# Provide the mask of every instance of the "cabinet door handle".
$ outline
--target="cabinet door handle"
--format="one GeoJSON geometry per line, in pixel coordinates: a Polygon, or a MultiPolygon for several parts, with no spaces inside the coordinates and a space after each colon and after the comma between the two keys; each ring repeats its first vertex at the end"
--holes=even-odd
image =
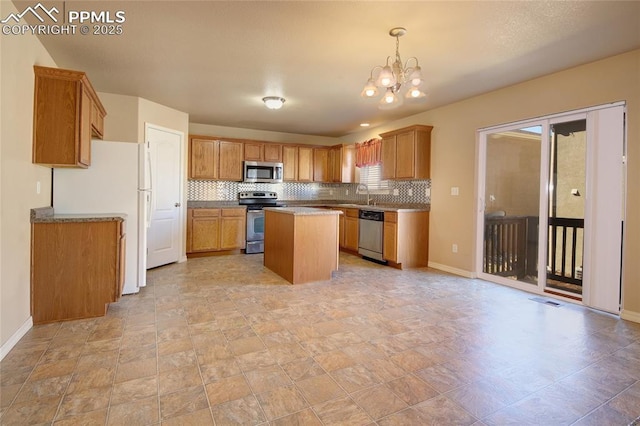
{"type": "Polygon", "coordinates": [[[180,207],[181,205],[181,203],[177,202],[173,205],[176,207],[180,207]]]}

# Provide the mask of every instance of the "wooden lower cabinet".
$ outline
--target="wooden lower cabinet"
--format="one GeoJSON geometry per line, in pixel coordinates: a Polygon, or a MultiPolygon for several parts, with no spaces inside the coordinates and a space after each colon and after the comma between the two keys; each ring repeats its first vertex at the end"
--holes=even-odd
{"type": "Polygon", "coordinates": [[[109,303],[118,301],[121,295],[124,282],[125,258],[125,247],[124,222],[120,220],[90,222],[83,221],[73,222],[69,221],[32,223],[31,262],[31,311],[34,325],[57,321],[105,316],[109,303]]]}
{"type": "Polygon", "coordinates": [[[357,252],[358,248],[359,232],[359,221],[358,217],[359,209],[345,209],[344,228],[344,248],[353,252],[357,252]]]}
{"type": "Polygon", "coordinates": [[[384,216],[383,258],[401,269],[407,267],[426,267],[428,263],[429,212],[425,211],[409,212],[391,212],[387,211],[384,216]]]}
{"type": "Polygon", "coordinates": [[[187,229],[187,253],[201,253],[234,250],[245,249],[246,222],[246,209],[242,208],[217,208],[213,209],[205,208],[188,208],[187,229]]]}

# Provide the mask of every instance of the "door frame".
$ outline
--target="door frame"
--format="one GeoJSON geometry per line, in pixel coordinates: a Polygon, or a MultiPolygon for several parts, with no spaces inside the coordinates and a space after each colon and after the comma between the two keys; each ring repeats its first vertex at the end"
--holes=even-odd
{"type": "MultiPolygon", "coordinates": [[[[584,275],[582,300],[575,300],[568,291],[565,298],[562,291],[553,294],[545,292],[546,284],[546,269],[548,245],[548,226],[543,226],[542,219],[548,217],[549,197],[548,193],[550,136],[549,130],[550,124],[581,118],[587,119],[587,131],[590,125],[587,117],[589,113],[610,108],[621,107],[626,115],[626,102],[622,101],[569,111],[493,126],[477,129],[476,134],[476,210],[475,251],[474,272],[478,278],[537,294],[590,306],[590,288],[591,283],[587,284],[588,274],[586,270],[584,275]],[[537,284],[531,284],[493,275],[483,272],[483,253],[485,197],[486,171],[486,137],[489,133],[513,130],[542,125],[541,145],[539,222],[540,226],[538,250],[538,279],[537,284]]],[[[626,215],[626,150],[626,124],[622,130],[622,150],[623,156],[621,163],[623,184],[622,191],[623,204],[622,213],[623,223],[626,215]]],[[[585,167],[593,167],[591,153],[595,149],[587,146],[587,163],[585,167]]],[[[585,230],[587,225],[591,220],[590,213],[587,205],[585,205],[585,230]]],[[[587,248],[587,236],[585,232],[585,265],[588,261],[587,248]]],[[[594,179],[590,175],[593,171],[587,170],[586,180],[587,184],[594,179]]],[[[621,245],[624,246],[626,235],[621,231],[621,245]]],[[[588,143],[595,136],[587,134],[588,143]]],[[[622,296],[622,289],[620,288],[620,299],[622,296]]]]}
{"type": "MultiPolygon", "coordinates": [[[[178,228],[179,232],[178,239],[179,237],[180,251],[178,261],[180,263],[187,261],[186,250],[186,221],[187,201],[185,198],[185,178],[186,174],[185,163],[185,135],[182,131],[147,122],[145,122],[144,144],[149,144],[148,138],[149,130],[153,129],[173,134],[179,136],[180,140],[179,153],[180,151],[179,168],[179,174],[180,178],[179,187],[179,193],[180,205],[178,215],[179,224],[178,228]]],[[[145,245],[147,236],[145,228],[145,245]]]]}

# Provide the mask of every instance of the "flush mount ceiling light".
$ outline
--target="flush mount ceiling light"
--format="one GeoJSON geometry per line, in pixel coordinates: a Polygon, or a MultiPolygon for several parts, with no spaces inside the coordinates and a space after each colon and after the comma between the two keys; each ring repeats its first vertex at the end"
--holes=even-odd
{"type": "Polygon", "coordinates": [[[372,98],[378,95],[378,89],[384,90],[384,94],[379,103],[379,109],[391,109],[400,106],[403,102],[402,97],[398,95],[403,85],[409,88],[403,96],[408,99],[415,99],[424,98],[426,95],[420,88],[423,81],[421,70],[416,57],[411,57],[403,64],[399,51],[399,38],[407,33],[407,29],[400,27],[396,27],[389,30],[389,35],[396,38],[396,48],[395,57],[391,63],[392,57],[388,55],[385,66],[375,66],[371,71],[370,76],[361,94],[362,97],[372,98]],[[409,61],[415,61],[414,67],[409,67],[409,61]],[[378,71],[377,77],[374,79],[374,72],[378,71]]]}
{"type": "Polygon", "coordinates": [[[267,108],[276,110],[281,108],[283,105],[285,101],[285,99],[281,97],[272,96],[268,96],[263,98],[262,99],[262,100],[267,108]]]}

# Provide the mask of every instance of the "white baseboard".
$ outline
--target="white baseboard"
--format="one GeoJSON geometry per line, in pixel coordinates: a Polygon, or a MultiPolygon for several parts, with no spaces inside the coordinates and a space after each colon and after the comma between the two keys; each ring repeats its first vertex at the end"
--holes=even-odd
{"type": "Polygon", "coordinates": [[[627,310],[623,309],[620,314],[620,318],[630,321],[638,323],[640,323],[640,313],[627,310]]]}
{"type": "Polygon", "coordinates": [[[33,326],[33,320],[31,316],[28,319],[0,348],[0,361],[8,354],[19,341],[33,326]]]}
{"type": "Polygon", "coordinates": [[[477,278],[476,274],[472,272],[456,268],[441,264],[429,261],[427,266],[430,268],[436,269],[456,275],[462,276],[468,278],[477,278]]]}

